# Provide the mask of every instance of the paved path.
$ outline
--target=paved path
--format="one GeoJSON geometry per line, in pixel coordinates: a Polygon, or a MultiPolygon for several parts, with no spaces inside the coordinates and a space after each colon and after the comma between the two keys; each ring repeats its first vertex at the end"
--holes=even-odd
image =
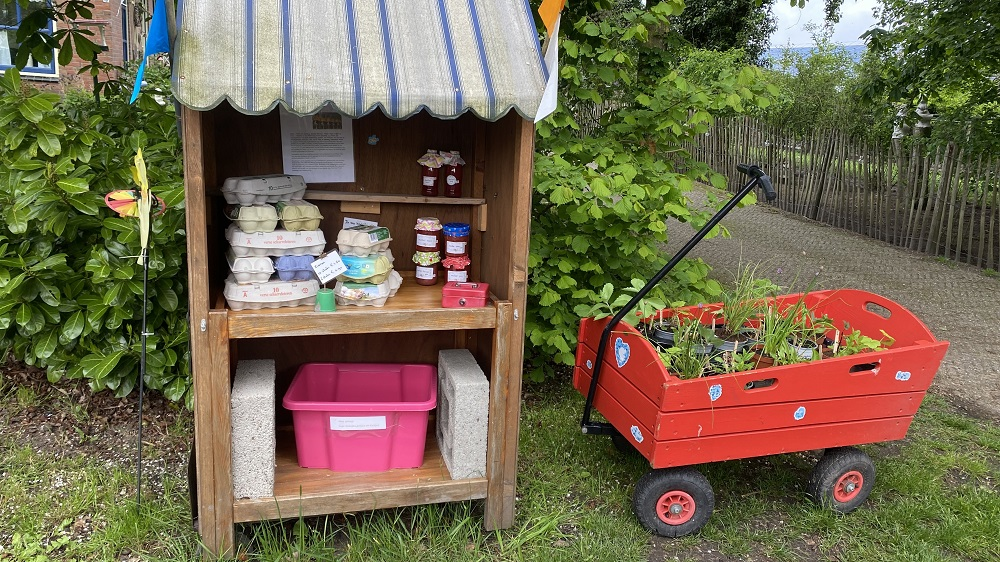
{"type": "MultiPolygon", "coordinates": [[[[712,275],[722,280],[730,278],[726,272],[734,270],[741,260],[765,263],[765,276],[786,287],[799,275],[800,285],[819,270],[818,288],[858,288],[885,296],[908,308],[930,328],[937,338],[950,341],[951,345],[930,390],[945,395],[955,404],[980,417],[1000,420],[1000,278],[990,277],[977,268],[950,263],[761,205],[734,209],[723,222],[733,237],[727,239],[719,237],[701,242],[689,255],[702,258],[716,270],[712,275]]],[[[669,251],[676,252],[693,233],[688,226],[671,225],[669,251]]],[[[695,192],[689,194],[694,201],[703,200],[703,194],[695,192]]]]}

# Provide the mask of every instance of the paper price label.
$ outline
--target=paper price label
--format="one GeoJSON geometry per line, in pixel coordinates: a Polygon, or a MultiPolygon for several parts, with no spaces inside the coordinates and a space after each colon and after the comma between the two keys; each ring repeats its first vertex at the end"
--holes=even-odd
{"type": "Polygon", "coordinates": [[[343,229],[348,229],[355,228],[361,226],[377,227],[378,223],[374,221],[367,220],[348,217],[344,217],[343,229]]]}
{"type": "Polygon", "coordinates": [[[320,281],[324,284],[332,280],[341,274],[347,271],[347,267],[337,252],[332,251],[321,256],[310,264],[320,281]]]}
{"type": "Polygon", "coordinates": [[[350,417],[330,416],[330,429],[336,431],[380,430],[387,429],[387,421],[385,416],[368,416],[350,417]]]}

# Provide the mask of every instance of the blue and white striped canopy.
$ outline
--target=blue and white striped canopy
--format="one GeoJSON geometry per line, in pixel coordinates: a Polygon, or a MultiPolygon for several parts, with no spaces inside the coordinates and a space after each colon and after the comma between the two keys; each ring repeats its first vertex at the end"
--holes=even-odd
{"type": "Polygon", "coordinates": [[[328,103],[347,116],[359,117],[380,106],[387,116],[401,120],[423,109],[439,118],[454,118],[469,110],[485,120],[496,120],[513,108],[527,119],[535,117],[547,77],[528,0],[183,0],[178,10],[178,31],[175,47],[173,86],[176,99],[192,109],[207,110],[226,100],[247,115],[267,113],[279,103],[296,114],[312,114],[328,103]]]}

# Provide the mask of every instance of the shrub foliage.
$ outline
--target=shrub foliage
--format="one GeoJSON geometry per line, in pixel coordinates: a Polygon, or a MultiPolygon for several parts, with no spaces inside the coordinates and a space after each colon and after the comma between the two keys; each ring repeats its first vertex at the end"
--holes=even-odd
{"type": "Polygon", "coordinates": [[[138,381],[143,290],[137,219],[119,217],[104,205],[103,197],[112,190],[134,188],[130,166],[138,149],[143,150],[152,189],[169,207],[151,223],[146,383],[172,400],[190,402],[184,219],[181,151],[174,111],[143,95],[134,107],[115,97],[104,100],[98,111],[82,107],[62,109],[57,95],[38,92],[21,83],[18,71],[10,69],[0,79],[0,305],[0,350],[12,351],[17,360],[46,369],[50,381],[66,377],[87,379],[93,391],[110,389],[120,396],[128,395],[138,381]]]}

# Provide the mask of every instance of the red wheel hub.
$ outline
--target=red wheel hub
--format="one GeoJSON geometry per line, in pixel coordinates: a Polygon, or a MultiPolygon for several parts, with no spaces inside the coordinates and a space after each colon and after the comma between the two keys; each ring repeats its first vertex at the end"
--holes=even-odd
{"type": "Polygon", "coordinates": [[[677,490],[673,490],[663,494],[657,502],[656,509],[656,513],[660,520],[669,525],[681,525],[689,521],[694,515],[696,508],[696,504],[692,496],[685,492],[677,490]]]}
{"type": "Polygon", "coordinates": [[[864,482],[864,476],[858,471],[854,470],[846,473],[841,476],[834,485],[833,496],[836,501],[842,503],[846,503],[857,497],[861,492],[864,482]]]}

